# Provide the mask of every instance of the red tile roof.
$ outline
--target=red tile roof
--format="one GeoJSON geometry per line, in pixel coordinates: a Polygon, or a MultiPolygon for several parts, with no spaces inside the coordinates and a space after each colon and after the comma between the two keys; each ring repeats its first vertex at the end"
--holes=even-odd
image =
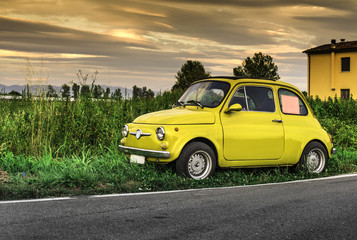
{"type": "Polygon", "coordinates": [[[305,50],[303,53],[310,54],[328,53],[335,52],[342,52],[353,51],[357,51],[357,41],[351,41],[347,42],[337,42],[334,44],[327,44],[319,46],[305,50]]]}

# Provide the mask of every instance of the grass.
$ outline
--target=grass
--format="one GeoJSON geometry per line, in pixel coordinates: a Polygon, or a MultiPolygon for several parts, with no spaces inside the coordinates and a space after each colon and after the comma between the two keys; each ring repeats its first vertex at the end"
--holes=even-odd
{"type": "Polygon", "coordinates": [[[295,172],[285,167],[277,168],[245,169],[218,169],[216,175],[208,179],[200,181],[180,177],[176,175],[174,165],[163,165],[147,164],[143,166],[129,163],[117,150],[117,146],[120,139],[120,129],[123,124],[131,121],[136,117],[145,113],[169,108],[179,98],[180,92],[166,92],[154,98],[131,100],[94,100],[84,98],[72,102],[61,99],[52,101],[44,97],[37,99],[30,97],[25,100],[0,101],[0,200],[87,194],[119,193],[184,189],[244,185],[288,181],[353,172],[357,172],[357,101],[353,100],[343,101],[339,99],[329,99],[325,101],[309,98],[309,102],[322,125],[333,137],[338,150],[330,161],[326,172],[318,175],[301,172],[295,172]]]}
{"type": "Polygon", "coordinates": [[[171,190],[246,185],[289,181],[354,172],[357,172],[357,152],[345,150],[340,151],[330,160],[326,172],[318,175],[305,172],[296,172],[287,167],[273,168],[239,169],[218,169],[215,175],[209,179],[198,181],[176,175],[174,165],[163,165],[149,164],[143,165],[131,164],[115,149],[103,149],[103,154],[94,156],[89,150],[85,150],[78,156],[74,155],[66,157],[54,157],[50,149],[44,156],[36,157],[15,156],[11,153],[3,153],[0,159],[0,168],[10,173],[6,183],[0,184],[0,200],[46,197],[91,194],[125,193],[134,192],[171,190]]]}

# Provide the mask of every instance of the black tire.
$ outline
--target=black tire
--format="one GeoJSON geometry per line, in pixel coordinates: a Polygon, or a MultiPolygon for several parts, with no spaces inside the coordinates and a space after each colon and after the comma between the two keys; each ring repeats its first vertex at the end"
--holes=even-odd
{"type": "Polygon", "coordinates": [[[310,142],[305,148],[302,154],[298,164],[298,168],[299,170],[304,169],[311,173],[320,173],[324,171],[326,169],[327,165],[328,157],[329,157],[327,152],[325,148],[321,143],[317,142],[310,142]]]}
{"type": "Polygon", "coordinates": [[[186,176],[192,178],[196,180],[204,179],[214,174],[216,166],[216,157],[213,151],[207,144],[200,142],[193,142],[184,147],[179,157],[176,161],[176,170],[178,174],[182,176],[186,176]]]}

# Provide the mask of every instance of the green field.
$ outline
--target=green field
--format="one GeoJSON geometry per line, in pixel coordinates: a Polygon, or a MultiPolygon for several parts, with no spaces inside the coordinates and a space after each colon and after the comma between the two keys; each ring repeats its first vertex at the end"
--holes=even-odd
{"type": "Polygon", "coordinates": [[[71,195],[151,191],[211,187],[243,185],[262,183],[287,181],[333,175],[357,171],[357,102],[353,100],[343,101],[336,98],[325,101],[309,98],[308,100],[323,127],[332,134],[337,152],[330,161],[326,172],[321,175],[314,175],[303,172],[297,172],[287,168],[240,169],[218,169],[216,175],[206,180],[198,181],[177,176],[173,165],[156,165],[152,164],[140,165],[131,164],[117,151],[117,146],[121,138],[121,127],[125,122],[130,122],[138,116],[145,113],[169,108],[180,96],[180,92],[166,92],[153,98],[132,100],[94,99],[83,98],[75,101],[57,100],[51,100],[44,98],[34,99],[0,100],[0,199],[36,198],[41,197],[71,195]]]}

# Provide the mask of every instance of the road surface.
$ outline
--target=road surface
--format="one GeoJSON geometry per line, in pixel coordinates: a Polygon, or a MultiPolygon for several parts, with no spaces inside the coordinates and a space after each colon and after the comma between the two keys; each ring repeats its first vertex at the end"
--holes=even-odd
{"type": "Polygon", "coordinates": [[[124,194],[101,196],[85,196],[81,197],[18,201],[6,201],[0,202],[0,239],[357,239],[357,173],[338,177],[286,183],[238,187],[138,194],[124,194]]]}

